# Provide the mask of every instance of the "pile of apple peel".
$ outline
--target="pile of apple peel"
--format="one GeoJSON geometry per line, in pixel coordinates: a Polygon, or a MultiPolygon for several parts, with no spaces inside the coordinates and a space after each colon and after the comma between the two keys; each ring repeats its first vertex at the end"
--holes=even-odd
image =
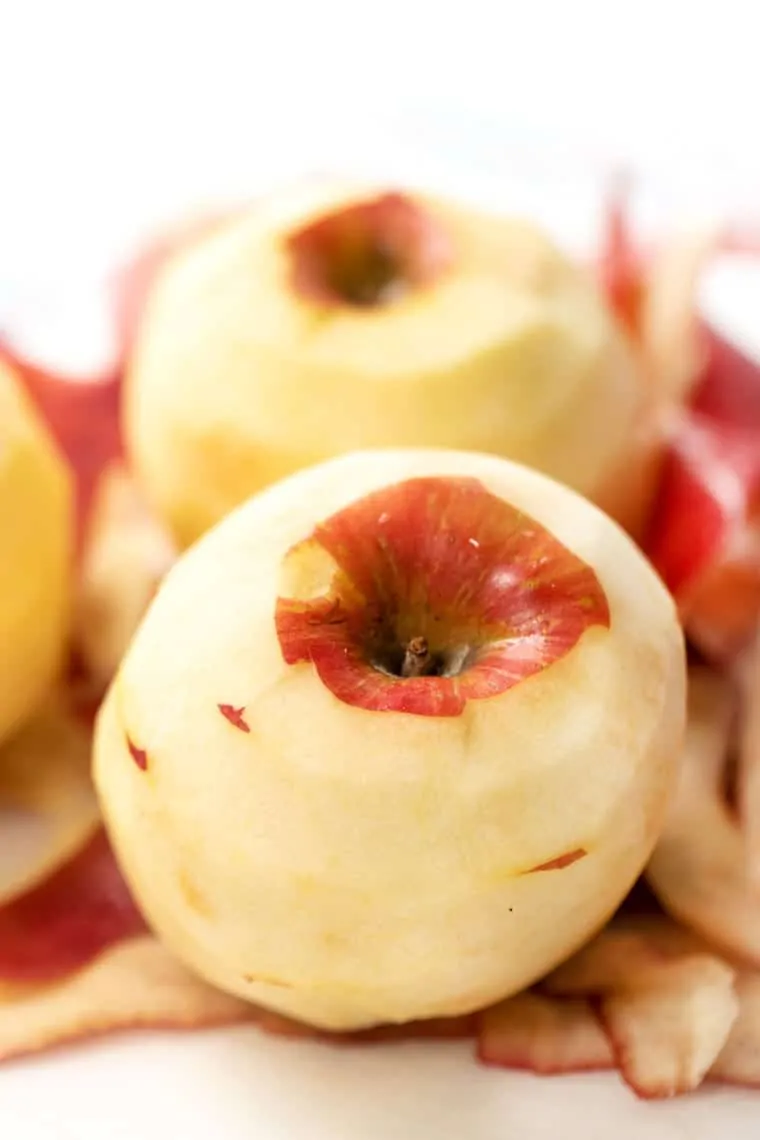
{"type": "Polygon", "coordinates": [[[116,301],[120,356],[88,381],[42,367],[7,341],[0,349],[24,378],[76,475],[80,541],[77,592],[69,672],[44,709],[0,750],[0,1055],[3,1061],[97,1034],[132,1028],[184,1028],[252,1022],[267,1032],[342,1046],[410,1038],[475,1038],[477,1057],[483,1064],[545,1075],[617,1069],[636,1095],[655,1099],[692,1091],[705,1080],[760,1088],[760,433],[760,367],[694,317],[694,283],[704,261],[720,242],[712,235],[645,259],[629,240],[620,211],[612,213],[609,239],[599,263],[602,283],[634,342],[658,401],[657,429],[663,439],[654,505],[641,543],[672,591],[698,662],[691,670],[689,723],[681,782],[646,876],[650,889],[642,912],[635,896],[591,943],[532,989],[473,1015],[338,1034],[319,1031],[216,990],[174,959],[149,930],[127,889],[103,830],[88,773],[92,717],[151,598],[176,555],[172,540],[147,509],[125,465],[118,424],[119,380],[153,275],[178,246],[202,236],[218,219],[195,221],[141,255],[119,279],[116,301]]]}

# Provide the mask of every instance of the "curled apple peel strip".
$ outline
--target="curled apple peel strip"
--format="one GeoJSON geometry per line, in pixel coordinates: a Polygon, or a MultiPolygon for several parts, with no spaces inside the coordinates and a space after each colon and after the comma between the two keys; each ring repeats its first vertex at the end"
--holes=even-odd
{"type": "Polygon", "coordinates": [[[744,834],[748,879],[758,895],[758,906],[760,906],[760,630],[739,667],[739,681],[742,693],[742,707],[743,713],[738,752],[738,764],[737,785],[739,811],[744,834]]]}
{"type": "Polygon", "coordinates": [[[52,701],[0,751],[0,907],[34,889],[79,849],[99,826],[99,810],[89,776],[90,743],[88,734],[66,711],[61,701],[52,701]]]}
{"type": "Polygon", "coordinates": [[[34,888],[0,908],[0,987],[43,986],[61,981],[85,967],[108,948],[146,931],[146,924],[127,887],[103,830],[99,828],[77,852],[34,888]]]}
{"type": "Polygon", "coordinates": [[[47,988],[21,987],[0,990],[0,1061],[35,1053],[78,1039],[120,1030],[142,1028],[193,1029],[208,1026],[229,1025],[253,1019],[254,1010],[248,1003],[225,994],[201,981],[169,954],[154,937],[143,935],[115,945],[82,970],[47,988]]]}
{"type": "Polygon", "coordinates": [[[666,910],[732,958],[760,967],[760,888],[749,874],[746,842],[739,817],[730,809],[725,796],[725,776],[736,706],[734,688],[730,678],[702,667],[691,670],[689,689],[689,716],[680,781],[662,832],[647,869],[648,880],[666,910]]]}
{"type": "Polygon", "coordinates": [[[710,258],[721,247],[721,229],[712,225],[696,232],[676,236],[655,251],[646,272],[641,307],[639,333],[648,367],[662,399],[668,404],[678,406],[688,399],[705,363],[705,348],[701,334],[696,305],[696,291],[700,276],[710,258]]]}
{"type": "Polygon", "coordinates": [[[678,233],[650,248],[645,248],[634,239],[630,219],[631,178],[617,174],[610,188],[599,260],[600,281],[608,299],[642,353],[645,372],[660,402],[666,406],[679,406],[688,398],[704,364],[705,352],[696,306],[696,292],[700,276],[710,258],[720,249],[728,247],[728,235],[723,225],[709,224],[689,232],[678,233]]]}
{"type": "Polygon", "coordinates": [[[725,1083],[749,1087],[760,1088],[760,972],[741,972],[737,978],[735,986],[739,1001],[739,1013],[722,1051],[710,1070],[710,1078],[725,1083]]]}
{"type": "Polygon", "coordinates": [[[74,643],[88,677],[96,689],[102,692],[115,673],[123,655],[158,585],[175,560],[175,550],[164,530],[147,508],[130,474],[120,465],[111,465],[102,476],[93,502],[83,550],[74,626],[74,643]]]}
{"type": "Polygon", "coordinates": [[[478,1060],[485,1065],[528,1071],[547,1076],[615,1068],[614,1052],[604,1030],[589,1001],[584,997],[561,999],[530,991],[516,996],[489,1008],[480,1015],[477,1048],[478,1060]]]}
{"type": "Polygon", "coordinates": [[[739,1011],[739,1002],[734,989],[736,970],[707,949],[696,937],[662,916],[620,917],[546,980],[545,987],[552,995],[576,998],[595,996],[599,999],[599,1014],[623,1077],[636,1094],[647,1099],[673,1096],[691,1091],[701,1083],[724,1048],[739,1011]]]}

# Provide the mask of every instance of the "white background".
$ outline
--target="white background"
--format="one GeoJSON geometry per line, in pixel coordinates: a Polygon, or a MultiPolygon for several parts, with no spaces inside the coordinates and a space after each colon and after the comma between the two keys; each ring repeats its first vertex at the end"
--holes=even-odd
{"type": "Polygon", "coordinates": [[[130,0],[0,0],[0,266],[0,282],[14,273],[50,273],[63,261],[73,273],[110,251],[129,226],[169,210],[179,201],[244,187],[261,173],[319,159],[338,135],[344,150],[368,148],[374,115],[402,125],[423,145],[433,119],[466,136],[479,121],[494,152],[518,139],[547,137],[560,145],[635,159],[678,180],[683,196],[728,195],[734,208],[747,210],[760,199],[760,70],[758,56],[760,15],[753,0],[490,0],[130,0]]]}

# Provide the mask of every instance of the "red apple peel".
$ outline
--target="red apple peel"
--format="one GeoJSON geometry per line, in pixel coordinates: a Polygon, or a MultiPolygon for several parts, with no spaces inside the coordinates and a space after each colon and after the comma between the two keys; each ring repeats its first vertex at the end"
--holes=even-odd
{"type": "Polygon", "coordinates": [[[710,1070],[709,1078],[722,1083],[760,1089],[760,973],[741,972],[736,981],[736,990],[739,1001],[739,1013],[723,1049],[710,1070]]]}
{"type": "Polygon", "coordinates": [[[477,1057],[482,1064],[510,1069],[524,1070],[543,1075],[565,1074],[614,1069],[615,1061],[611,1045],[589,1001],[584,998],[561,999],[530,991],[518,995],[483,1011],[478,1020],[477,1057]]]}
{"type": "Polygon", "coordinates": [[[599,998],[599,1013],[624,1079],[638,1096],[649,1100],[689,1092],[699,1085],[724,1046],[739,1009],[734,989],[735,970],[705,949],[700,940],[662,916],[621,916],[544,982],[552,995],[599,998]]]}
{"type": "Polygon", "coordinates": [[[142,771],[146,771],[148,767],[148,755],[146,750],[139,747],[135,744],[129,736],[127,736],[127,744],[129,753],[138,768],[142,771]]]}
{"type": "Polygon", "coordinates": [[[529,869],[528,873],[540,872],[563,869],[574,864],[579,860],[585,857],[589,853],[583,848],[577,848],[547,861],[529,869]]]}
{"type": "Polygon", "coordinates": [[[0,991],[0,1061],[6,1061],[51,1049],[75,1041],[125,1030],[142,1029],[188,1030],[214,1026],[226,1026],[252,1020],[256,1014],[251,1006],[207,985],[174,959],[156,939],[143,934],[112,946],[78,972],[42,989],[26,987],[0,991]]]}
{"type": "Polygon", "coordinates": [[[246,733],[250,733],[250,727],[244,718],[245,706],[237,708],[230,704],[218,704],[218,708],[221,713],[233,726],[246,733]]]}
{"type": "Polygon", "coordinates": [[[725,774],[736,706],[734,689],[728,677],[700,667],[691,671],[689,685],[689,716],[680,781],[661,834],[647,868],[647,878],[665,909],[731,958],[755,966],[760,966],[760,889],[748,871],[747,846],[738,814],[731,810],[725,799],[725,774]]]}
{"type": "Polygon", "coordinates": [[[130,895],[103,831],[99,830],[80,852],[36,888],[0,909],[0,981],[14,983],[35,983],[50,982],[63,977],[84,966],[109,946],[121,940],[144,932],[145,924],[130,895]]]}
{"type": "Polygon", "coordinates": [[[594,571],[564,547],[539,524],[494,495],[475,479],[426,477],[387,487],[351,504],[317,526],[312,536],[287,554],[284,569],[300,560],[325,558],[325,591],[315,597],[279,597],[274,618],[281,649],[287,664],[312,663],[326,687],[341,700],[364,709],[438,716],[460,716],[468,700],[496,696],[561,659],[591,626],[609,626],[609,606],[594,571]]]}

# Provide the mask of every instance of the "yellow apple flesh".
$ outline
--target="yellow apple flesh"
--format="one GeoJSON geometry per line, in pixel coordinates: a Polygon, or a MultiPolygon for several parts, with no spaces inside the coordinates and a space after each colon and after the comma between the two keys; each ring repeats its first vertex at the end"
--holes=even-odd
{"type": "Polygon", "coordinates": [[[150,922],[180,958],[225,990],[320,1026],[341,1029],[470,1011],[520,989],[559,963],[601,927],[640,873],[659,833],[679,754],[684,720],[684,650],[672,601],[646,561],[623,532],[593,505],[545,476],[495,457],[447,451],[398,450],[350,455],[299,473],[248,501],[184,555],[169,573],[134,639],[98,718],[94,775],[108,827],[127,878],[150,922]],[[595,571],[609,609],[609,625],[588,628],[564,658],[492,698],[469,700],[460,715],[434,716],[368,711],[336,698],[309,663],[286,665],[274,625],[285,557],[322,519],[376,490],[422,476],[469,477],[532,518],[595,571]]]}
{"type": "Polygon", "coordinates": [[[587,275],[528,222],[484,215],[451,203],[332,184],[314,184],[262,203],[170,260],[153,288],[138,335],[125,390],[126,435],[136,469],[153,503],[183,545],[189,543],[250,494],[304,466],[356,449],[395,446],[451,447],[495,453],[534,466],[616,512],[620,479],[636,480],[638,467],[647,462],[649,397],[629,347],[587,275]],[[310,249],[313,226],[359,229],[363,252],[352,254],[349,238],[323,238],[324,249],[310,249]],[[386,272],[389,279],[373,301],[351,293],[386,272]],[[381,258],[391,237],[399,248],[396,280],[381,258]],[[402,213],[403,234],[390,232],[394,208],[402,213]],[[328,284],[307,281],[320,269],[328,284]],[[331,284],[330,273],[348,278],[331,284]]]}
{"type": "Polygon", "coordinates": [[[0,648],[0,741],[27,719],[46,694],[62,662],[68,628],[71,597],[71,566],[73,535],[72,491],[66,467],[12,370],[0,361],[0,648]]]}

